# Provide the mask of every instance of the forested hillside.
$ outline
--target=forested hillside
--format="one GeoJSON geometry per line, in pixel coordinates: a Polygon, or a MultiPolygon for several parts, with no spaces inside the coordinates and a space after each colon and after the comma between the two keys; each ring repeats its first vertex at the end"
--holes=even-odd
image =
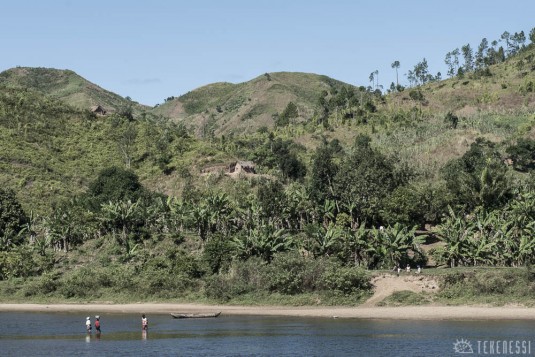
{"type": "Polygon", "coordinates": [[[409,71],[411,87],[394,85],[384,94],[377,85],[356,87],[322,76],[299,73],[267,73],[242,84],[219,83],[203,87],[152,109],[127,107],[101,116],[76,105],[75,96],[61,96],[42,70],[16,69],[0,73],[0,183],[0,287],[4,295],[20,298],[36,295],[38,299],[92,299],[167,298],[249,301],[269,297],[283,300],[292,295],[295,303],[354,303],[371,289],[365,270],[390,269],[395,265],[488,266],[525,266],[534,262],[535,187],[533,173],[535,166],[535,44],[514,46],[512,39],[507,47],[480,47],[474,58],[459,62],[459,51],[446,54],[446,62],[451,64],[447,79],[429,73],[425,59],[409,71]],[[25,70],[24,77],[13,77],[13,72],[25,70]]]}

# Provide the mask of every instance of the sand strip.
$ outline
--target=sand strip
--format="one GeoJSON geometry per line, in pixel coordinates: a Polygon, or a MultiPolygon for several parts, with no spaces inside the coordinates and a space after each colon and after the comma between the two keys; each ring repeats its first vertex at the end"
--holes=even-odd
{"type": "Polygon", "coordinates": [[[143,313],[164,314],[173,312],[186,313],[209,313],[221,311],[223,315],[250,315],[312,317],[379,319],[446,320],[489,320],[502,319],[535,320],[535,308],[513,307],[487,307],[465,306],[418,306],[396,307],[317,307],[243,306],[215,305],[159,303],[142,303],[138,304],[0,304],[0,312],[12,311],[39,312],[87,312],[91,314],[116,313],[128,313],[139,314],[143,313]]]}

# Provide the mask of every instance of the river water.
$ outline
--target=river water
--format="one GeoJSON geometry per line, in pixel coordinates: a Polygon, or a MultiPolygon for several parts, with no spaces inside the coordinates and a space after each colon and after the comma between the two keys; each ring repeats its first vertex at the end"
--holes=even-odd
{"type": "MultiPolygon", "coordinates": [[[[1,312],[0,317],[0,356],[240,356],[451,356],[488,355],[535,355],[535,321],[446,321],[378,320],[248,316],[221,316],[216,319],[174,319],[167,315],[148,315],[149,330],[146,334],[141,331],[141,317],[137,315],[121,314],[100,314],[102,334],[84,332],[86,313],[23,313],[1,312]],[[457,352],[471,350],[473,354],[462,354],[457,352]]],[[[94,313],[90,318],[94,324],[94,313]]]]}

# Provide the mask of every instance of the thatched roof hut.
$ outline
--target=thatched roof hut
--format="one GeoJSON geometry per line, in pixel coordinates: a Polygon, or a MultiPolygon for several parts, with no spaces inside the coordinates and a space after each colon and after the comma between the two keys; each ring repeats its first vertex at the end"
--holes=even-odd
{"type": "Polygon", "coordinates": [[[251,161],[237,161],[229,165],[229,173],[241,173],[243,172],[248,173],[255,174],[255,164],[251,161]]]}

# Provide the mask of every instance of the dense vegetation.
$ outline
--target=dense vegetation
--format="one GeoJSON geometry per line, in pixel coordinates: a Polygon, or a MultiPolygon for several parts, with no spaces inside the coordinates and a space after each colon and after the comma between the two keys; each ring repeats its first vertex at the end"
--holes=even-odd
{"type": "MultiPolygon", "coordinates": [[[[283,301],[297,303],[356,303],[370,291],[370,282],[365,270],[390,269],[397,265],[425,265],[430,258],[441,266],[525,266],[535,263],[534,123],[535,92],[531,89],[535,80],[534,44],[505,49],[500,61],[487,60],[490,49],[483,51],[483,60],[452,74],[453,78],[442,80],[426,75],[426,63],[415,70],[415,86],[406,91],[397,84],[387,97],[376,87],[353,87],[319,76],[297,74],[297,78],[316,81],[312,89],[288,84],[291,74],[266,74],[250,82],[271,93],[276,90],[293,91],[294,96],[269,115],[273,125],[262,125],[250,134],[217,134],[216,120],[249,106],[248,85],[217,84],[179,98],[190,115],[208,115],[200,127],[192,128],[160,116],[164,109],[144,110],[125,107],[108,116],[97,116],[28,87],[0,86],[0,266],[1,292],[5,297],[51,299],[159,299],[214,299],[220,301],[283,301]],[[254,161],[257,173],[236,179],[217,171],[201,176],[204,167],[225,166],[237,159],[254,161]],[[433,249],[425,249],[428,243],[438,242],[433,249]],[[507,98],[507,111],[501,104],[507,98]]],[[[178,99],[170,98],[164,105],[170,105],[178,99]]]]}

